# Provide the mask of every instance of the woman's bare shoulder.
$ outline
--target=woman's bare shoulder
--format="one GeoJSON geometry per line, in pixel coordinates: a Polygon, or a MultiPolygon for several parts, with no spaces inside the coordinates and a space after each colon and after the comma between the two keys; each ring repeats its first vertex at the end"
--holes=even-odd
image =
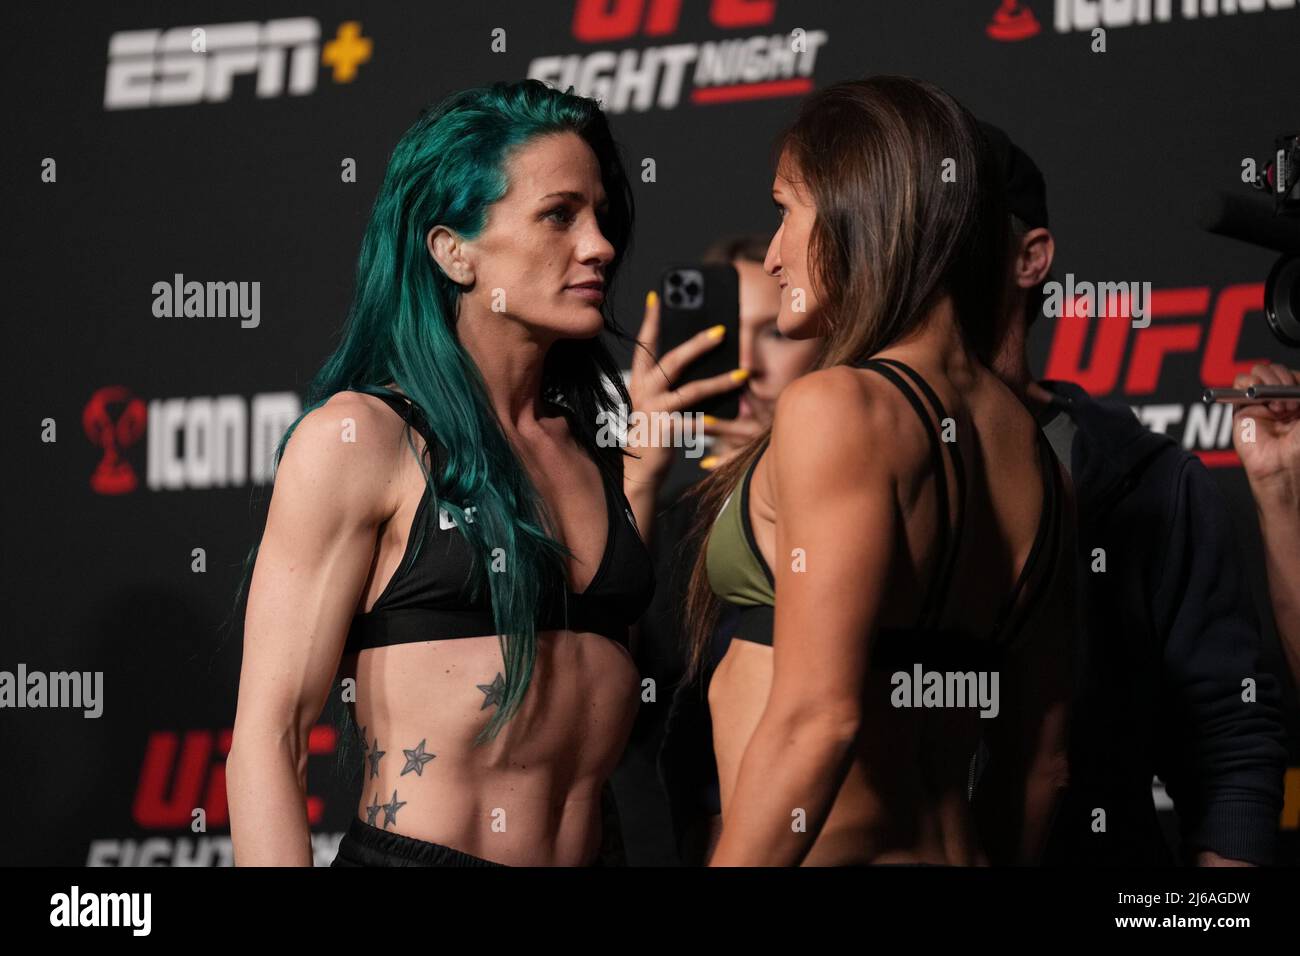
{"type": "Polygon", "coordinates": [[[795,448],[801,453],[819,458],[829,467],[847,467],[862,463],[863,458],[880,459],[886,450],[896,465],[925,462],[928,451],[926,435],[900,392],[880,375],[848,366],[836,366],[808,373],[789,385],[778,398],[773,429],[773,443],[795,448]]]}
{"type": "Polygon", "coordinates": [[[338,391],[302,418],[295,433],[305,429],[314,443],[323,443],[328,450],[343,445],[355,446],[370,453],[380,453],[395,443],[404,429],[404,418],[378,396],[356,391],[338,391]]]}
{"type": "Polygon", "coordinates": [[[381,515],[390,510],[403,441],[404,421],[378,397],[354,391],[340,391],[302,417],[290,438],[276,472],[276,487],[288,486],[303,492],[316,493],[323,484],[340,506],[381,515]]]}

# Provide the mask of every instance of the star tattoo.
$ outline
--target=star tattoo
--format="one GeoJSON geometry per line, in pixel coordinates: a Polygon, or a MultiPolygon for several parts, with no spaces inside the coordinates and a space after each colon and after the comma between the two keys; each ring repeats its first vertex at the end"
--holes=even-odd
{"type": "Polygon", "coordinates": [[[377,802],[377,792],[372,798],[373,803],[366,808],[368,825],[374,826],[377,814],[381,806],[377,802]]]}
{"type": "Polygon", "coordinates": [[[378,749],[378,741],[376,737],[374,745],[367,758],[371,764],[371,777],[378,776],[378,766],[380,759],[387,753],[378,749]]]}
{"type": "Polygon", "coordinates": [[[436,755],[425,753],[426,740],[422,740],[415,749],[403,749],[407,761],[399,776],[413,771],[422,777],[422,769],[427,762],[435,759],[436,755]]]}
{"type": "Polygon", "coordinates": [[[394,790],[391,802],[381,806],[385,813],[384,830],[391,823],[396,823],[396,816],[397,812],[406,802],[398,802],[396,798],[396,791],[394,790]]]}
{"type": "Polygon", "coordinates": [[[499,671],[490,685],[476,685],[479,690],[485,693],[485,699],[479,710],[502,703],[504,698],[505,683],[502,675],[499,671]]]}

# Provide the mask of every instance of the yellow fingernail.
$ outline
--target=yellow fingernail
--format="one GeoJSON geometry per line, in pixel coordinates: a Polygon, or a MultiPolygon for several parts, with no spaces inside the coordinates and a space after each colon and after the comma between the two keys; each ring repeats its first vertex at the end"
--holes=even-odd
{"type": "Polygon", "coordinates": [[[717,466],[718,460],[718,456],[708,456],[700,460],[699,465],[702,469],[710,470],[717,466]]]}
{"type": "Polygon", "coordinates": [[[717,324],[706,331],[709,337],[715,340],[720,340],[724,335],[727,327],[723,324],[717,324]]]}
{"type": "Polygon", "coordinates": [[[712,415],[704,414],[702,418],[703,423],[707,426],[715,425],[717,423],[718,419],[712,415]]]}
{"type": "Polygon", "coordinates": [[[739,368],[732,371],[730,374],[731,379],[736,382],[744,381],[749,375],[749,369],[739,368]]]}
{"type": "Polygon", "coordinates": [[[647,293],[646,300],[646,305],[648,308],[656,305],[658,297],[656,291],[652,290],[647,293]]]}

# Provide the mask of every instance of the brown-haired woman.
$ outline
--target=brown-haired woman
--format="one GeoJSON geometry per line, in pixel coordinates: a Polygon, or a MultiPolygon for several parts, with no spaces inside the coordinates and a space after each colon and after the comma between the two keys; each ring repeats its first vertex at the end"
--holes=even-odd
{"type": "Polygon", "coordinates": [[[703,670],[721,599],[740,613],[708,690],[724,822],[712,865],[1033,862],[1066,774],[1065,739],[1074,568],[1073,507],[1067,480],[1031,416],[986,366],[996,340],[1007,243],[1000,177],[985,170],[978,125],[964,108],[932,84],[884,75],[833,86],[812,96],[781,140],[773,194],[782,219],[764,266],[783,288],[779,330],[790,337],[828,336],[820,366],[782,392],[770,431],[702,483],[699,534],[709,534],[694,569],[688,605],[692,672],[703,670]],[[968,799],[981,734],[989,755],[973,809],[968,799]]]}

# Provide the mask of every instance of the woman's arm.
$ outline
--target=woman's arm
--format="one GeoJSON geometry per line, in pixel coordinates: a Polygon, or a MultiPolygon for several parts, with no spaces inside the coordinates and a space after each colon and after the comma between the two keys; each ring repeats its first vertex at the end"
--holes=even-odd
{"type": "Polygon", "coordinates": [[[357,393],[341,393],[302,419],[287,445],[277,471],[267,523],[253,573],[246,612],[242,667],[232,745],[227,761],[227,788],[236,865],[313,865],[305,801],[307,740],[335,678],[349,625],[374,557],[377,528],[389,515],[399,444],[392,436],[402,431],[357,393]],[[350,433],[343,428],[347,418],[355,424],[350,433]]]}
{"type": "Polygon", "coordinates": [[[836,368],[812,373],[789,386],[778,400],[767,467],[776,514],[776,598],[772,685],[765,711],[746,749],[721,837],[709,865],[798,865],[817,838],[850,765],[860,722],[873,631],[898,530],[895,468],[919,467],[925,456],[895,420],[889,403],[864,401],[864,386],[849,369],[836,368]]]}

